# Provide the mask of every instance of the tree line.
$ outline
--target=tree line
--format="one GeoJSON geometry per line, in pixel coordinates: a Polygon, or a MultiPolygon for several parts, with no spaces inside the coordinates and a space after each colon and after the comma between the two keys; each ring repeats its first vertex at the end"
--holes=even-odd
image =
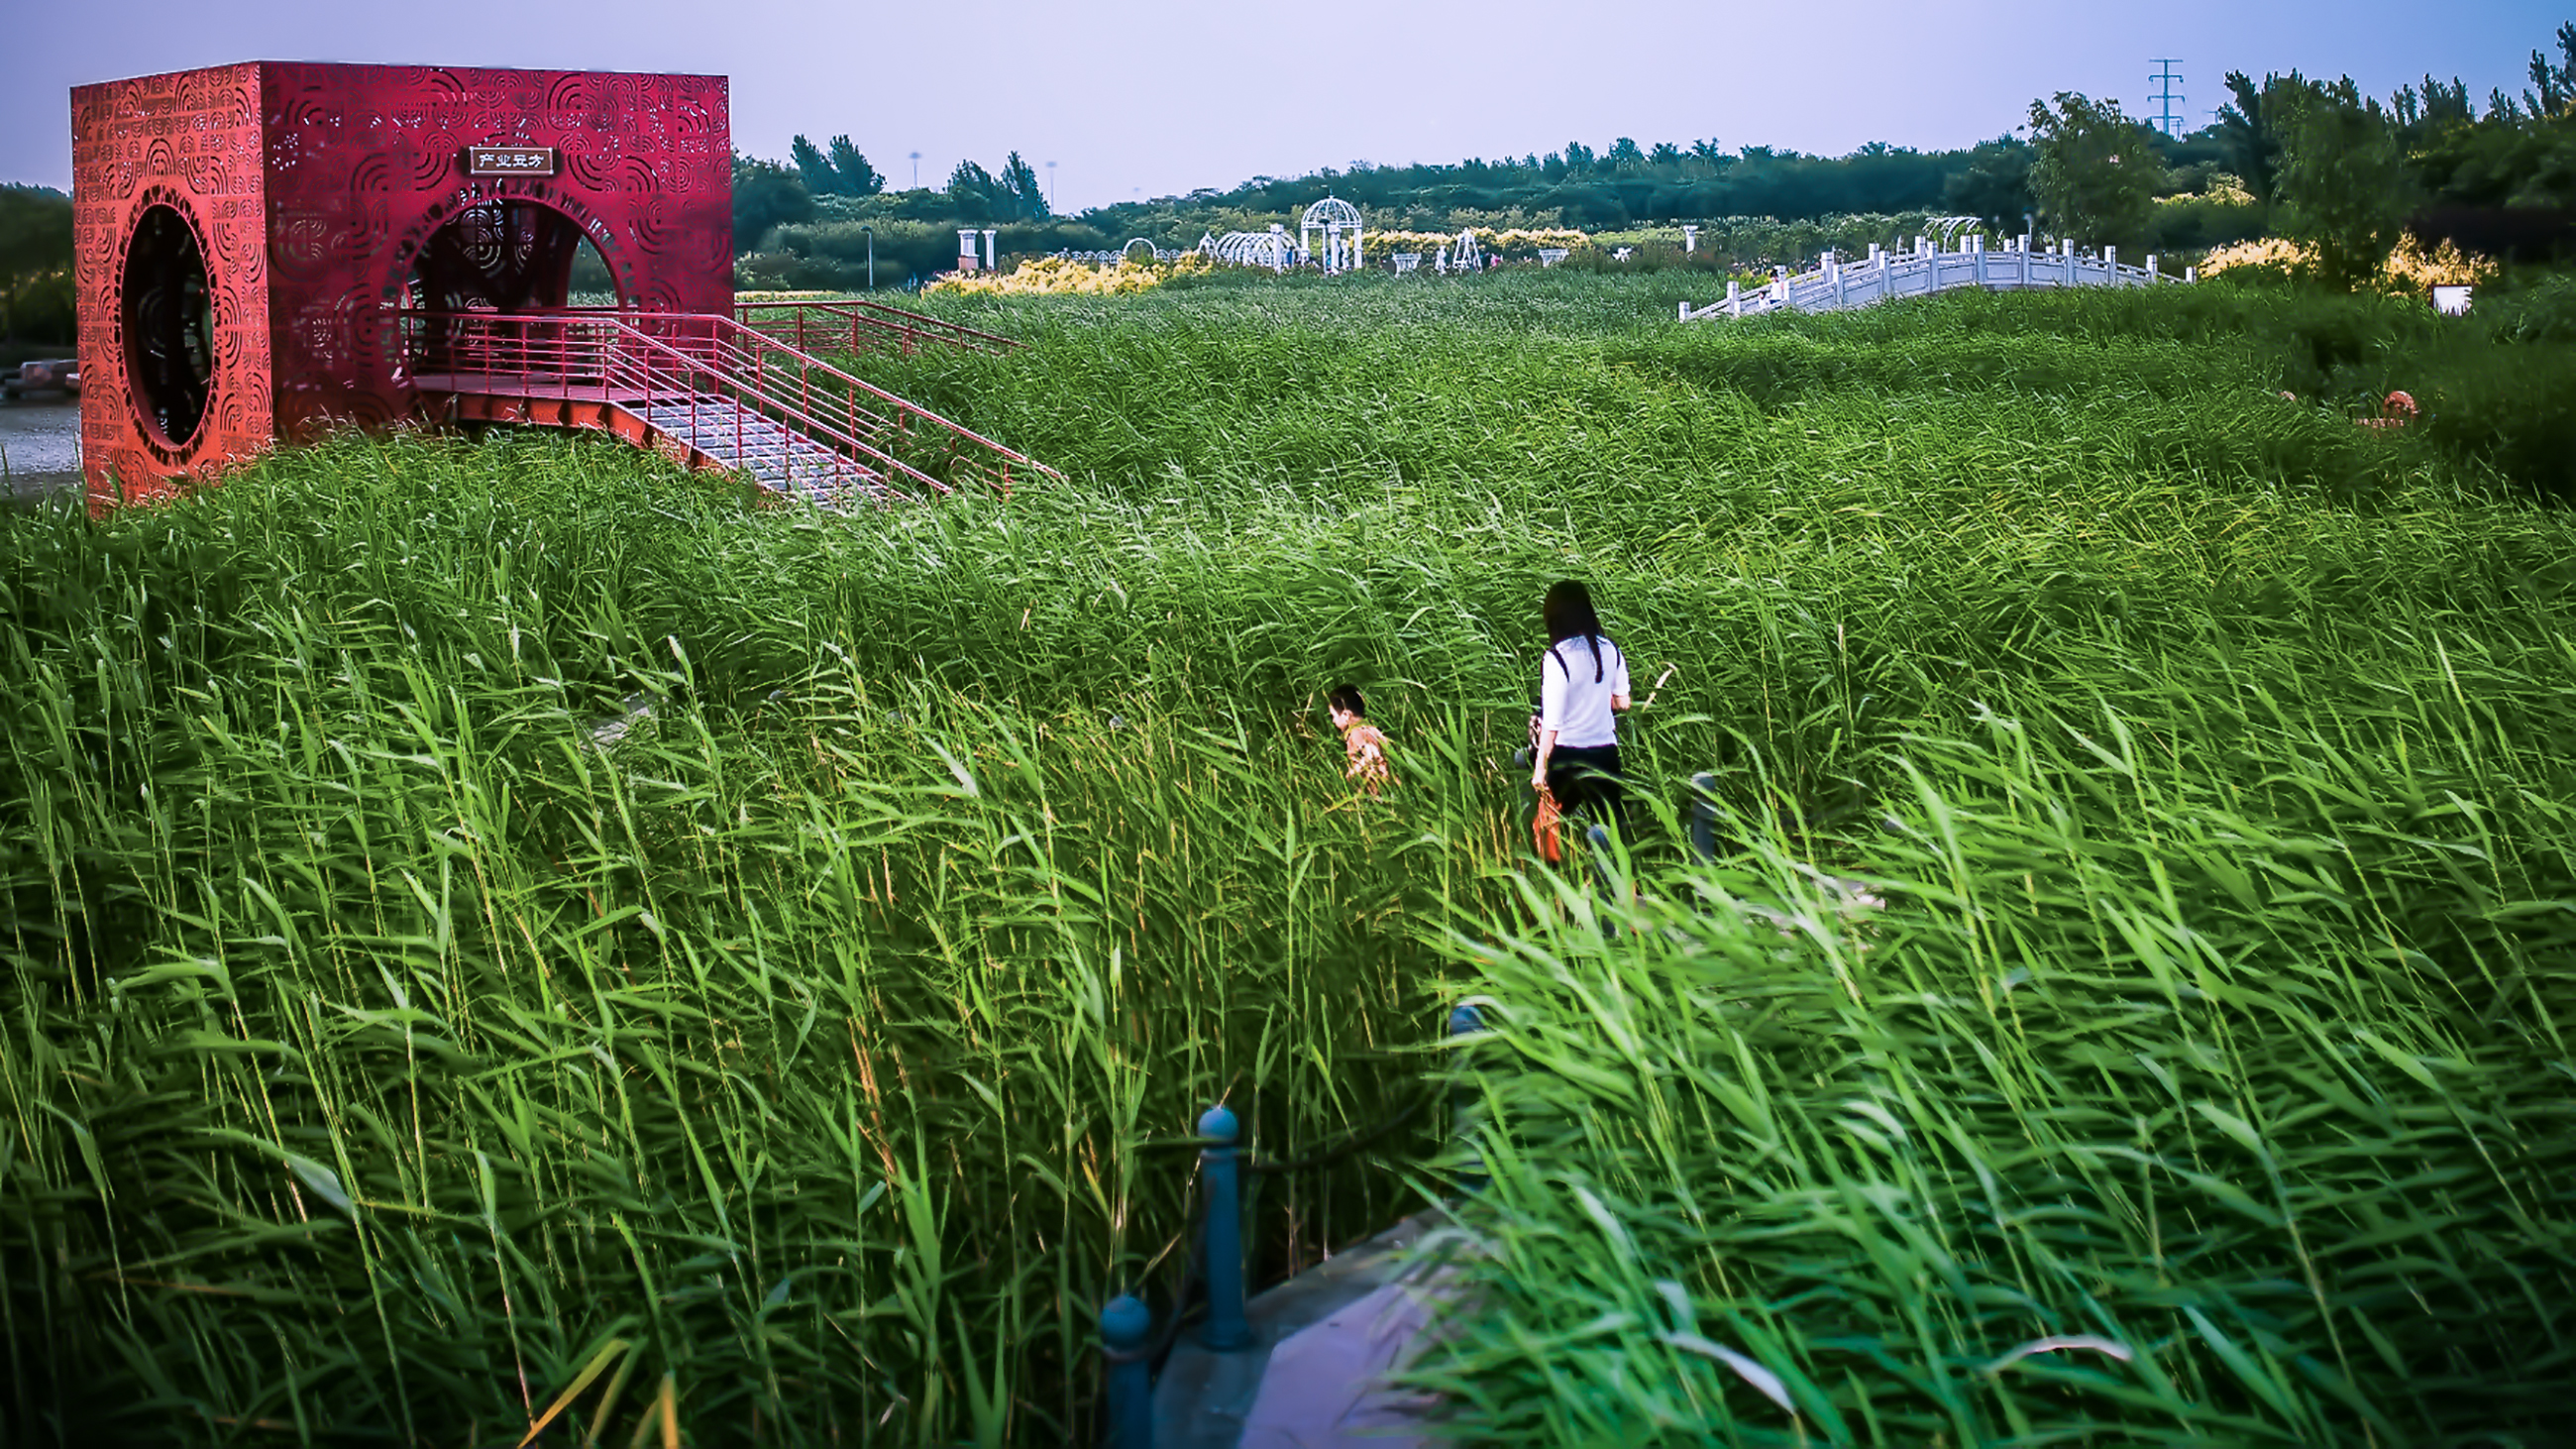
{"type": "MultiPolygon", "coordinates": [[[[2557,59],[2535,49],[2527,66],[2531,85],[2517,96],[2493,89],[2481,111],[2458,78],[2402,86],[2386,103],[2362,94],[2348,75],[2328,82],[2292,71],[2255,80],[2240,71],[2226,75],[2231,100],[2205,132],[2268,231],[2304,243],[2318,279],[2349,290],[2375,275],[2405,230],[2490,253],[2518,253],[2535,260],[2576,248],[2576,21],[2556,31],[2557,59]]],[[[2151,244],[2168,170],[2159,163],[2152,130],[2123,114],[2117,104],[2061,92],[2030,107],[2031,148],[2025,186],[2034,213],[2051,231],[2093,242],[2151,244]]]]}
{"type": "Polygon", "coordinates": [[[1744,218],[1795,222],[1926,212],[1976,216],[1998,233],[2034,232],[2175,255],[2278,232],[2310,242],[2327,277],[2347,282],[2370,271],[2408,221],[2477,249],[2546,255],[2576,240],[2576,22],[2557,31],[2558,57],[2532,52],[2527,90],[2472,102],[2462,81],[2426,77],[2380,102],[2346,79],[2228,75],[2231,102],[2211,125],[2178,137],[2075,92],[2033,102],[2025,127],[1969,148],[1922,151],[1875,141],[1839,158],[1768,147],[1616,138],[1599,150],[1579,140],[1548,153],[1434,164],[1350,166],[1054,216],[1015,152],[999,177],[962,162],[945,187],[893,191],[848,180],[878,174],[839,136],[827,158],[799,136],[793,164],[747,161],[738,173],[736,241],[749,276],[778,285],[851,285],[862,246],[876,246],[881,283],[953,267],[956,226],[998,226],[1006,251],[1103,250],[1140,236],[1166,247],[1291,216],[1329,192],[1363,206],[1377,228],[1451,232],[1463,226],[1567,226],[1598,232],[1744,218]],[[767,189],[745,191],[743,175],[763,176],[767,189]]]}

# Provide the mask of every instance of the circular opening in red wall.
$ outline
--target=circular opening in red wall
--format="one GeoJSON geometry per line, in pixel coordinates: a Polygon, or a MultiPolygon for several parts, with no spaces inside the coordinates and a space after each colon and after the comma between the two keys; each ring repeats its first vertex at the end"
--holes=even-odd
{"type": "Polygon", "coordinates": [[[194,438],[205,417],[213,375],[213,324],[209,275],[196,229],[173,207],[156,203],[138,215],[122,278],[123,325],[134,403],[148,427],[171,447],[184,446],[194,438]]]}

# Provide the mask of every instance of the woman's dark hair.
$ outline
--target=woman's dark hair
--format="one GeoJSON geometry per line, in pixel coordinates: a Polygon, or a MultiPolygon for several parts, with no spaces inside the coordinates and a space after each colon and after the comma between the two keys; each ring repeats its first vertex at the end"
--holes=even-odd
{"type": "Polygon", "coordinates": [[[1599,645],[1601,630],[1598,616],[1586,586],[1579,581],[1568,579],[1551,584],[1544,597],[1542,612],[1551,647],[1573,638],[1585,638],[1592,649],[1596,682],[1601,679],[1604,668],[1599,645]]]}
{"type": "Polygon", "coordinates": [[[1362,694],[1356,686],[1345,683],[1335,687],[1328,692],[1327,703],[1329,708],[1342,711],[1354,716],[1365,717],[1366,711],[1362,694]]]}

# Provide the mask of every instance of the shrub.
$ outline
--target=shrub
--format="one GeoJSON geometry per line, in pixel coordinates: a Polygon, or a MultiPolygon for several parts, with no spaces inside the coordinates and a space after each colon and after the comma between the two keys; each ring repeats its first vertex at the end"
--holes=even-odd
{"type": "MultiPolygon", "coordinates": [[[[2466,339],[2431,356],[2413,393],[2428,413],[2420,425],[2427,440],[2456,456],[2483,464],[2511,482],[2561,502],[2576,502],[2576,339],[2496,345],[2466,339]]],[[[2565,326],[2564,312],[2555,325],[2565,326]]]]}

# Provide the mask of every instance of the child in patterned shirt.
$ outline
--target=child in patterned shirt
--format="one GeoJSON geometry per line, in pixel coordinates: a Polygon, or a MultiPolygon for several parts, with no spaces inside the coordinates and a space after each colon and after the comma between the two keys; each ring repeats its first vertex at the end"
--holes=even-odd
{"type": "Polygon", "coordinates": [[[1391,770],[1384,752],[1387,736],[1366,721],[1364,700],[1358,688],[1346,683],[1334,687],[1327,695],[1328,712],[1335,727],[1342,733],[1346,756],[1346,777],[1359,784],[1371,795],[1377,795],[1391,780],[1391,770]]]}

